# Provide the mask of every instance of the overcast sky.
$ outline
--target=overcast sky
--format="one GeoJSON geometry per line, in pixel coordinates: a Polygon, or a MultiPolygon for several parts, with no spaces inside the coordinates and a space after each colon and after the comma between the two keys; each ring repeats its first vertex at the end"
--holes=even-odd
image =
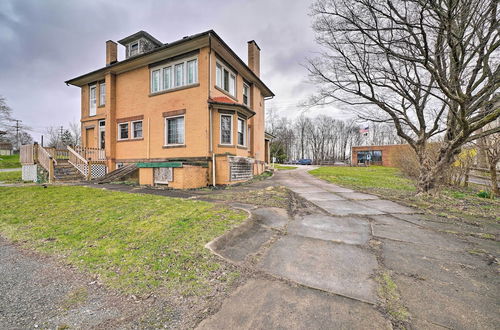
{"type": "MultiPolygon", "coordinates": [[[[142,1],[124,0],[117,1],[27,0],[0,0],[0,39],[2,51],[0,58],[0,93],[14,111],[14,116],[33,129],[32,135],[38,139],[48,126],[68,126],[69,122],[78,121],[80,114],[80,89],[73,86],[66,86],[63,81],[105,66],[105,41],[110,39],[115,41],[141,30],[145,30],[164,43],[213,28],[246,63],[247,57],[247,41],[255,39],[261,49],[261,78],[277,96],[266,104],[268,108],[272,107],[281,115],[294,116],[299,112],[297,105],[314,91],[314,86],[308,83],[306,70],[302,65],[307,57],[313,57],[318,50],[311,27],[311,18],[308,14],[311,0],[267,0],[230,1],[214,0],[206,1],[184,0],[142,1]]],[[[314,113],[333,113],[334,109],[318,109],[314,113]]],[[[119,45],[119,61],[124,58],[123,46],[119,45]]]]}

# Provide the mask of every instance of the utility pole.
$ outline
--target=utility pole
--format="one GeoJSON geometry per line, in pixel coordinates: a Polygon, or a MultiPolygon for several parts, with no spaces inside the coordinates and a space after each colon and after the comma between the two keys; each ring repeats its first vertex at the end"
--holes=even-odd
{"type": "Polygon", "coordinates": [[[63,144],[62,138],[63,136],[63,126],[60,126],[59,141],[60,142],[59,146],[56,147],[59,147],[63,144]]]}
{"type": "Polygon", "coordinates": [[[19,123],[23,121],[20,120],[13,120],[16,121],[16,127],[15,125],[16,131],[16,137],[17,149],[20,150],[20,139],[19,137],[20,127],[19,123]]]}

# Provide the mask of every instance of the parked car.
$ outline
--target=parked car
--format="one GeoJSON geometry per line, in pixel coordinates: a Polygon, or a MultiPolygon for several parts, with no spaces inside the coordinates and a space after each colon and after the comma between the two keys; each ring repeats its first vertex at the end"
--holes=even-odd
{"type": "Polygon", "coordinates": [[[310,159],[300,159],[298,162],[298,164],[303,165],[312,165],[312,160],[310,159]]]}

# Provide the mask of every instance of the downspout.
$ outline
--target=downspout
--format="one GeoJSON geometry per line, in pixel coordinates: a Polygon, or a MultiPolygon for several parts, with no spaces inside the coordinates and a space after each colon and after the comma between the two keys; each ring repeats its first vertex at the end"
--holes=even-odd
{"type": "MultiPolygon", "coordinates": [[[[216,182],[216,176],[215,165],[216,159],[215,154],[213,151],[213,127],[212,110],[213,110],[211,105],[209,105],[209,153],[211,153],[212,157],[212,184],[215,188],[216,182]]],[[[211,95],[212,78],[211,73],[211,52],[212,54],[211,45],[211,33],[209,33],[209,47],[208,70],[209,79],[208,88],[208,98],[210,101],[211,95]]]]}

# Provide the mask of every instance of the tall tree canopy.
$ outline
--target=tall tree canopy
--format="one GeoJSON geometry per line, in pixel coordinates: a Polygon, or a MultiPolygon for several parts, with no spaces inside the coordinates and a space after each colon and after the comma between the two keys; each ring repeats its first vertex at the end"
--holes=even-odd
{"type": "Polygon", "coordinates": [[[475,139],[500,131],[500,127],[496,126],[477,132],[500,116],[500,96],[496,91],[500,88],[498,2],[494,0],[317,0],[312,8],[313,26],[318,42],[324,47],[324,51],[319,58],[309,60],[308,66],[312,79],[321,86],[313,101],[323,103],[340,102],[354,110],[361,118],[378,122],[393,122],[399,136],[408,142],[417,154],[421,165],[418,191],[425,192],[434,187],[444,169],[449,166],[464,144],[475,139]],[[431,159],[425,149],[431,138],[437,135],[443,138],[437,158],[431,159]]]}

